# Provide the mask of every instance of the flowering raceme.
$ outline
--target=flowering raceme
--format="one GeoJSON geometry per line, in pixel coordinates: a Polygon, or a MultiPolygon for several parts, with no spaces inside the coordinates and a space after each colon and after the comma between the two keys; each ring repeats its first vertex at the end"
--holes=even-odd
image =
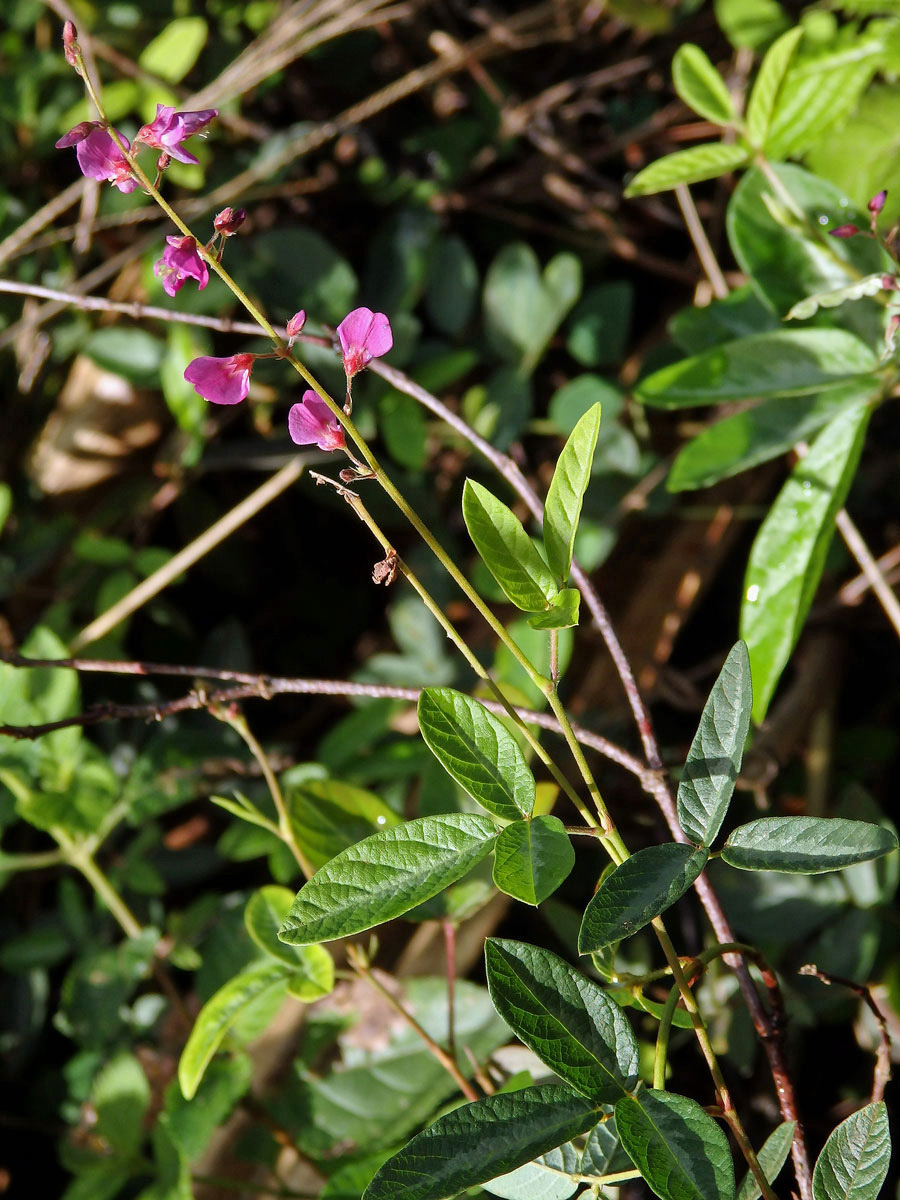
{"type": "Polygon", "coordinates": [[[160,279],[167,294],[174,297],[189,277],[198,281],[198,289],[202,290],[207,286],[209,279],[208,267],[199,254],[195,239],[190,236],[168,236],[166,240],[168,244],[161,259],[154,264],[154,272],[160,279]]]}
{"type": "Polygon", "coordinates": [[[244,353],[225,358],[200,357],[191,361],[184,372],[184,378],[193,385],[198,394],[212,403],[230,405],[236,404],[245,399],[249,392],[251,373],[255,355],[244,353]]]}
{"type": "MultiPolygon", "coordinates": [[[[74,127],[55,143],[56,148],[65,148],[74,145],[79,166],[85,176],[113,183],[122,193],[131,193],[138,185],[121,150],[102,123],[85,121],[74,127]]],[[[130,143],[123,135],[118,134],[123,145],[130,150],[130,143]]]]}
{"type": "Polygon", "coordinates": [[[293,405],[289,412],[288,419],[289,432],[292,439],[298,445],[316,444],[321,450],[330,451],[344,448],[345,443],[344,431],[336,418],[323,400],[312,390],[306,390],[301,402],[293,405]]]}
{"type": "Polygon", "coordinates": [[[197,164],[199,159],[181,149],[180,143],[209,124],[219,114],[217,109],[181,112],[176,112],[173,107],[157,104],[157,113],[153,122],[143,126],[135,137],[135,144],[141,143],[155,148],[184,163],[197,164]]]}
{"type": "Polygon", "coordinates": [[[390,322],[384,313],[375,313],[365,307],[360,307],[349,313],[337,328],[342,351],[344,366],[348,382],[374,358],[387,354],[392,349],[393,341],[390,322]]]}

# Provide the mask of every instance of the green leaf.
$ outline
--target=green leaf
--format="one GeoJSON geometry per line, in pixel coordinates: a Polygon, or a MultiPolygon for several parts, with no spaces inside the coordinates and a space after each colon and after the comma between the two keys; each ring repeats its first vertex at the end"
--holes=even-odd
{"type": "Polygon", "coordinates": [[[96,1112],[94,1131],[97,1137],[105,1140],[116,1154],[126,1157],[137,1153],[145,1137],[144,1121],[151,1101],[151,1088],[140,1062],[131,1054],[120,1052],[103,1066],[94,1080],[91,1090],[90,1101],[96,1112]]]}
{"type": "Polygon", "coordinates": [[[421,471],[427,460],[427,423],[424,409],[417,401],[407,394],[391,389],[380,397],[378,404],[379,429],[389,453],[397,463],[413,471],[421,471]]]}
{"type": "Polygon", "coordinates": [[[504,724],[476,700],[450,688],[428,688],[421,693],[418,705],[419,728],[426,743],[445,769],[460,786],[490,813],[507,820],[517,820],[532,813],[535,797],[535,781],[518,744],[504,724]]]}
{"type": "Polygon", "coordinates": [[[860,339],[843,330],[806,328],[753,335],[714,348],[656,371],[639,384],[636,393],[642,403],[661,408],[674,408],[709,404],[755,396],[783,396],[841,386],[850,378],[873,371],[878,365],[877,355],[860,339]]]}
{"type": "Polygon", "coordinates": [[[235,976],[216,992],[201,1009],[181,1056],[178,1069],[178,1079],[185,1098],[190,1099],[194,1096],[208,1065],[231,1027],[247,1008],[262,996],[280,990],[285,991],[291,970],[283,962],[270,961],[254,965],[235,976]]]}
{"type": "Polygon", "coordinates": [[[691,841],[707,846],[711,845],[722,825],[740,769],[744,747],[750,725],[752,698],[749,657],[746,645],[739,641],[730,651],[708,698],[689,752],[677,794],[678,819],[684,833],[691,841]]]}
{"type": "Polygon", "coordinates": [[[544,514],[544,542],[550,568],[563,583],[568,579],[574,544],[584,497],[591,475],[592,462],[600,427],[601,406],[597,404],[581,417],[566,442],[557,462],[547,495],[544,514]]]}
{"type": "Polygon", "coordinates": [[[751,155],[747,148],[739,145],[718,143],[708,143],[669,154],[646,167],[631,181],[625,191],[626,199],[651,194],[673,189],[680,184],[690,184],[722,175],[747,165],[751,155]]]}
{"type": "Polygon", "coordinates": [[[461,1107],[440,1118],[415,1137],[377,1172],[363,1195],[363,1200],[447,1200],[468,1188],[493,1179],[588,1131],[602,1115],[591,1103],[565,1087],[545,1086],[494,1095],[461,1107]]]}
{"type": "Polygon", "coordinates": [[[487,818],[477,815],[455,813],[420,818],[378,833],[346,849],[318,871],[297,894],[279,936],[293,946],[331,940],[358,933],[402,915],[461,878],[489,852],[497,834],[496,826],[487,818]]]}
{"type": "Polygon", "coordinates": [[[125,328],[116,326],[98,329],[90,335],[83,348],[85,353],[102,368],[138,384],[157,384],[158,372],[165,353],[164,343],[141,328],[125,328]]]}
{"type": "Polygon", "coordinates": [[[794,304],[787,314],[787,319],[805,320],[813,316],[819,308],[835,308],[847,302],[873,296],[884,290],[884,275],[880,272],[866,276],[842,287],[814,294],[794,304]]]}
{"type": "Polygon", "coordinates": [[[864,1107],[843,1121],[830,1135],[815,1165],[813,1177],[813,1200],[875,1200],[887,1175],[891,1154],[891,1139],[886,1105],[882,1100],[864,1107]]]}
{"type": "Polygon", "coordinates": [[[746,133],[751,144],[758,148],[763,147],[778,104],[779,94],[787,71],[797,45],[803,35],[802,27],[796,27],[783,34],[768,50],[763,60],[749,99],[746,117],[746,133]]]}
{"type": "Polygon", "coordinates": [[[715,0],[714,7],[717,22],[734,47],[744,47],[759,52],[792,23],[776,0],[715,0]]]}
{"type": "Polygon", "coordinates": [[[691,43],[683,43],[678,47],[673,60],[672,71],[675,90],[687,106],[713,123],[722,126],[733,126],[738,120],[730,95],[720,75],[701,48],[691,43]]]}
{"type": "Polygon", "coordinates": [[[648,1089],[637,1097],[627,1096],[618,1101],[615,1110],[616,1124],[622,1144],[653,1192],[664,1200],[732,1200],[735,1190],[733,1163],[725,1134],[696,1101],[673,1093],[648,1089]]]}
{"type": "Polygon", "coordinates": [[[537,906],[550,896],[571,872],[575,861],[574,851],[563,824],[558,818],[544,815],[529,821],[517,821],[505,827],[496,840],[493,880],[499,890],[530,905],[537,906]]]}
{"type": "Polygon", "coordinates": [[[138,60],[144,70],[172,84],[179,83],[195,64],[207,40],[208,30],[206,19],[200,17],[181,17],[170,21],[166,28],[143,49],[138,60]]]}
{"type": "Polygon", "coordinates": [[[567,1083],[597,1103],[612,1103],[635,1087],[638,1077],[638,1045],[624,1011],[597,985],[549,950],[506,939],[489,938],[484,946],[488,987],[494,1007],[522,1042],[567,1083]]]}
{"type": "Polygon", "coordinates": [[[531,616],[528,620],[528,625],[535,629],[542,630],[571,628],[578,625],[581,595],[579,590],[574,588],[563,588],[553,599],[549,607],[542,612],[531,616]]]}
{"type": "Polygon", "coordinates": [[[532,1162],[483,1184],[484,1190],[505,1200],[567,1200],[578,1190],[579,1184],[574,1176],[579,1174],[579,1155],[573,1143],[569,1142],[539,1157],[532,1162]]]}
{"type": "Polygon", "coordinates": [[[227,1058],[220,1058],[210,1063],[196,1094],[192,1100],[186,1100],[176,1081],[166,1088],[163,1111],[159,1120],[189,1163],[200,1156],[219,1127],[224,1124],[238,1100],[247,1092],[251,1084],[252,1066],[249,1055],[242,1054],[227,1058]]]}
{"type": "Polygon", "coordinates": [[[255,892],[248,901],[244,915],[245,925],[252,940],[267,954],[285,963],[292,969],[288,983],[288,992],[302,1002],[311,1002],[331,993],[334,986],[334,962],[329,952],[320,945],[289,946],[278,938],[278,932],[288,914],[295,895],[289,888],[276,885],[267,885],[255,892]]]}
{"type": "Polygon", "coordinates": [[[579,259],[568,253],[557,254],[542,272],[535,252],[523,242],[506,245],[492,262],[485,277],[483,300],[486,335],[493,349],[506,361],[515,365],[524,373],[529,374],[539,361],[548,343],[569,311],[578,299],[581,291],[581,269],[579,259]]]}
{"type": "MultiPolygon", "coordinates": [[[[779,1125],[767,1139],[757,1155],[758,1160],[769,1183],[774,1183],[790,1153],[796,1122],[788,1121],[779,1125]]],[[[752,1172],[748,1171],[737,1191],[736,1200],[759,1200],[761,1190],[752,1172]]]]}
{"type": "Polygon", "coordinates": [[[722,858],[732,866],[747,870],[761,870],[813,874],[835,870],[882,856],[896,849],[898,844],[896,835],[891,830],[867,822],[844,819],[797,816],[763,818],[738,827],[730,835],[722,851],[722,858]]]}
{"type": "Polygon", "coordinates": [[[568,327],[567,350],[580,365],[590,367],[617,366],[625,352],[634,304],[634,286],[629,282],[617,280],[594,285],[587,290],[572,312],[568,327]]]}
{"type": "Polygon", "coordinates": [[[313,868],[317,870],[347,847],[384,828],[398,825],[400,818],[380,797],[364,789],[332,779],[310,779],[285,787],[285,797],[294,833],[313,868]]]}
{"type": "Polygon", "coordinates": [[[301,951],[300,961],[292,972],[288,981],[288,994],[303,1003],[311,1003],[328,995],[334,990],[335,978],[335,965],[332,956],[322,945],[310,945],[297,948],[301,951]]]}
{"type": "Polygon", "coordinates": [[[477,264],[463,240],[455,236],[448,236],[440,239],[434,249],[429,264],[425,303],[430,318],[442,332],[452,335],[460,334],[471,317],[478,294],[479,276],[477,264]]]}
{"type": "Polygon", "coordinates": [[[578,949],[581,954],[590,953],[631,935],[662,913],[685,893],[703,869],[708,857],[708,850],[678,843],[665,843],[643,849],[632,855],[607,875],[591,899],[585,911],[579,934],[578,949]]]}
{"type": "Polygon", "coordinates": [[[756,534],[746,570],[740,620],[740,635],[747,644],[751,659],[754,699],[753,718],[758,724],[764,719],[776,685],[798,638],[817,589],[834,529],[834,520],[848,493],[859,458],[871,410],[865,405],[857,405],[835,418],[821,433],[804,459],[798,462],[756,534]]]}
{"type": "Polygon", "coordinates": [[[762,402],[753,408],[726,418],[704,430],[681,450],[667,478],[667,490],[675,492],[706,487],[787,452],[800,441],[804,441],[843,411],[868,399],[880,391],[880,382],[874,377],[864,377],[851,384],[815,395],[780,397],[762,402]]]}
{"type": "Polygon", "coordinates": [[[524,611],[533,612],[544,609],[553,599],[558,590],[553,574],[544,562],[517,518],[508,507],[477,482],[466,479],[463,496],[463,515],[470,535],[482,559],[511,602],[524,611]]]}

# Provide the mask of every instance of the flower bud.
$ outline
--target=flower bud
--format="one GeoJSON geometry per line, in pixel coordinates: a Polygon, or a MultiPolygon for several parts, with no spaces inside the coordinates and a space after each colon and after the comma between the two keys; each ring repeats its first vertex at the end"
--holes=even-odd
{"type": "Polygon", "coordinates": [[[234,235],[247,217],[246,211],[241,208],[234,209],[226,206],[214,219],[214,227],[217,232],[227,237],[234,235]]]}
{"type": "Polygon", "coordinates": [[[295,340],[303,328],[306,322],[306,314],[304,310],[300,310],[287,322],[286,331],[288,339],[288,345],[292,346],[295,340]]]}
{"type": "Polygon", "coordinates": [[[859,228],[854,224],[846,224],[829,231],[829,236],[835,237],[841,239],[847,239],[859,233],[859,228]]]}
{"type": "Polygon", "coordinates": [[[884,207],[887,195],[887,190],[883,189],[869,200],[867,206],[869,213],[875,216],[880,214],[884,207]]]}
{"type": "Polygon", "coordinates": [[[63,35],[64,52],[66,59],[70,66],[79,71],[79,64],[80,48],[77,42],[77,31],[72,21],[66,20],[64,24],[63,35]]]}

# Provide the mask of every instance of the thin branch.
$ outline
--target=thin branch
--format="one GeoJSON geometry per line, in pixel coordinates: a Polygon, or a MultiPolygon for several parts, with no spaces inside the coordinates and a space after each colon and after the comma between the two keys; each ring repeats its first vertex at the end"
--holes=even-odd
{"type": "Polygon", "coordinates": [[[877,597],[887,618],[900,638],[900,599],[888,583],[877,561],[854,523],[845,509],[841,509],[836,516],[836,523],[845,543],[858,564],[870,587],[877,597]]]}
{"type": "Polygon", "coordinates": [[[799,974],[815,977],[827,985],[839,985],[855,993],[874,1015],[879,1031],[879,1043],[876,1053],[876,1060],[871,1097],[871,1102],[883,1100],[885,1087],[891,1076],[891,1043],[886,1021],[868,987],[845,977],[821,971],[815,964],[806,964],[800,968],[799,974]]]}

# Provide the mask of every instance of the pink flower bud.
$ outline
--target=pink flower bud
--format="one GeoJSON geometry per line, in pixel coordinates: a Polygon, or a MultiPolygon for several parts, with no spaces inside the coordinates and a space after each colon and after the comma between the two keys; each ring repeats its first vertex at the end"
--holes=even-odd
{"type": "Polygon", "coordinates": [[[291,438],[298,445],[316,444],[322,450],[331,451],[343,448],[345,444],[344,432],[340,424],[327,405],[313,390],[306,390],[301,402],[292,406],[288,416],[288,425],[291,438]]]}
{"type": "Polygon", "coordinates": [[[287,322],[286,331],[288,339],[288,347],[292,346],[297,337],[302,330],[306,322],[306,314],[304,310],[300,310],[287,322]]]}
{"type": "Polygon", "coordinates": [[[231,405],[241,402],[249,394],[250,378],[255,356],[246,352],[226,358],[200,357],[191,361],[184,372],[185,379],[193,385],[196,392],[211,403],[231,405]]]}
{"type": "Polygon", "coordinates": [[[835,237],[841,239],[847,239],[859,233],[859,228],[854,224],[846,224],[829,231],[829,236],[835,237]]]}
{"type": "Polygon", "coordinates": [[[80,48],[77,42],[77,31],[73,23],[69,20],[64,22],[63,36],[64,52],[66,60],[71,66],[80,72],[79,62],[80,52],[80,48]]]}
{"type": "Polygon", "coordinates": [[[337,331],[341,346],[345,371],[348,381],[367,365],[373,358],[383,356],[391,350],[393,343],[391,327],[387,315],[361,307],[352,311],[338,326],[337,331]]]}
{"type": "Polygon", "coordinates": [[[226,207],[214,218],[214,229],[227,237],[234,235],[246,219],[246,211],[241,208],[226,207]]]}
{"type": "Polygon", "coordinates": [[[867,206],[869,212],[874,216],[879,215],[884,207],[887,195],[887,190],[883,189],[869,200],[867,206]]]}

